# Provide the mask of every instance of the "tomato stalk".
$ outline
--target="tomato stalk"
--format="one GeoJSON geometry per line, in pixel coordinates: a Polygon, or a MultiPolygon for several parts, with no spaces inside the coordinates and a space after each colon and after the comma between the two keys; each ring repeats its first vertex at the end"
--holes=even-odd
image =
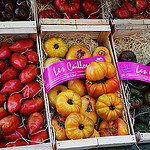
{"type": "Polygon", "coordinates": [[[78,126],[80,130],[83,130],[84,129],[84,125],[83,124],[79,124],[79,126],[78,126]]]}
{"type": "Polygon", "coordinates": [[[88,84],[99,83],[103,84],[108,80],[105,76],[103,79],[95,81],[90,81],[86,83],[88,84]]]}
{"type": "Polygon", "coordinates": [[[73,100],[72,99],[68,99],[68,102],[67,100],[68,104],[72,105],[73,104],[73,100]]]}
{"type": "Polygon", "coordinates": [[[72,4],[72,0],[67,0],[65,1],[69,4],[72,4]]]}

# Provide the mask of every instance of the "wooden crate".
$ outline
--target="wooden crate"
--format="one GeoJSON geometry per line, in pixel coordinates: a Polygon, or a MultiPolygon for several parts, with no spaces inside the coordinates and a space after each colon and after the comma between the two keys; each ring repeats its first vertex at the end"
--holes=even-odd
{"type": "MultiPolygon", "coordinates": [[[[110,26],[108,25],[92,25],[94,26],[86,25],[88,26],[80,25],[75,26],[73,25],[41,25],[41,31],[39,39],[40,43],[41,57],[42,55],[43,60],[43,64],[47,57],[47,56],[44,50],[43,43],[50,37],[60,37],[64,39],[70,48],[71,44],[81,44],[80,42],[78,43],[71,43],[72,38],[75,42],[79,37],[79,41],[84,39],[89,40],[95,41],[100,45],[106,46],[110,51],[110,55],[112,56],[113,62],[115,62],[114,59],[109,39],[110,31],[110,26]]],[[[113,146],[130,145],[134,144],[136,142],[135,137],[132,133],[132,132],[129,125],[125,107],[124,106],[123,117],[123,118],[127,123],[129,134],[130,135],[122,136],[115,136],[95,138],[91,138],[76,140],[74,140],[56,141],[54,137],[53,142],[55,143],[56,149],[85,149],[89,148],[108,147],[113,146]]],[[[83,46],[89,49],[89,45],[88,44],[83,42],[83,46]]],[[[53,115],[53,111],[51,111],[50,121],[52,119],[53,115]]],[[[119,91],[122,96],[121,89],[120,87],[119,91]]],[[[48,98],[48,94],[44,95],[48,98]]],[[[55,136],[55,131],[54,133],[53,133],[55,136]]],[[[123,98],[123,96],[122,99],[124,102],[123,98]]],[[[89,50],[92,51],[92,49],[89,50]]]]}
{"type": "MultiPolygon", "coordinates": [[[[133,26],[131,27],[136,26],[146,25],[150,24],[150,19],[137,19],[135,18],[131,19],[133,18],[129,19],[112,19],[113,17],[112,12],[116,10],[115,9],[119,8],[120,7],[121,7],[122,0],[102,0],[102,4],[104,11],[104,18],[111,18],[110,20],[112,25],[120,26],[123,27],[123,25],[125,29],[126,26],[133,26]]],[[[147,13],[143,13],[144,15],[147,13]]]]}
{"type": "MultiPolygon", "coordinates": [[[[52,18],[44,18],[38,19],[39,25],[54,24],[61,24],[59,25],[63,24],[62,25],[66,24],[67,25],[72,24],[76,25],[77,24],[82,24],[86,25],[91,24],[93,25],[98,24],[103,24],[104,12],[104,10],[101,4],[102,4],[102,0],[94,0],[94,2],[98,5],[99,11],[99,15],[98,15],[100,19],[83,19],[86,18],[84,14],[81,11],[77,14],[82,18],[80,19],[61,19],[63,17],[60,15],[59,14],[60,18],[60,19],[52,18]]],[[[37,16],[38,18],[38,14],[42,11],[46,9],[51,9],[55,11],[54,5],[52,1],[52,3],[45,4],[42,4],[37,0],[37,16]]],[[[107,23],[109,23],[109,19],[107,17],[107,23]]],[[[82,3],[82,0],[81,1],[82,3]]]]}
{"type": "MultiPolygon", "coordinates": [[[[0,43],[3,42],[8,42],[11,44],[12,44],[17,41],[23,39],[31,39],[35,42],[35,46],[34,49],[37,50],[37,53],[39,57],[39,62],[38,60],[37,66],[39,69],[40,73],[36,79],[39,81],[40,85],[42,90],[41,91],[37,96],[38,96],[44,99],[44,109],[41,111],[40,112],[44,117],[44,122],[43,128],[47,130],[48,134],[48,138],[44,143],[35,145],[31,145],[14,147],[3,148],[1,149],[8,150],[20,150],[18,149],[27,150],[51,150],[53,149],[51,135],[51,129],[49,117],[50,111],[49,112],[49,107],[46,107],[50,104],[45,100],[47,100],[45,97],[45,90],[43,82],[43,77],[41,73],[41,57],[39,49],[39,41],[37,33],[37,30],[34,28],[30,28],[30,30],[27,28],[20,28],[13,30],[15,29],[9,29],[9,27],[6,27],[6,30],[4,30],[0,28],[0,31],[4,31],[2,32],[0,32],[0,43]]],[[[7,59],[6,62],[5,60],[6,64],[7,64],[7,59]]]]}
{"type": "MultiPolygon", "coordinates": [[[[141,25],[137,27],[132,28],[132,27],[127,25],[126,28],[122,28],[115,26],[113,28],[111,38],[111,42],[114,53],[114,55],[116,63],[118,62],[118,57],[120,53],[124,50],[129,50],[133,51],[136,55],[137,57],[138,63],[145,64],[146,64],[149,62],[150,54],[149,56],[150,52],[149,44],[150,40],[149,37],[150,31],[147,27],[149,26],[147,25],[141,25]],[[145,46],[145,50],[143,49],[145,46]],[[147,53],[148,55],[145,54],[147,53]]],[[[140,143],[149,143],[150,141],[150,133],[139,133],[141,132],[135,133],[133,126],[134,126],[134,122],[133,115],[132,116],[133,111],[130,111],[130,105],[128,94],[129,96],[128,83],[125,81],[121,81],[121,85],[126,104],[128,114],[129,118],[129,122],[133,132],[135,134],[137,142],[140,143]]]]}
{"type": "MultiPolygon", "coordinates": [[[[24,30],[23,28],[29,28],[27,29],[35,27],[34,28],[38,27],[37,26],[36,22],[37,20],[37,12],[36,7],[37,9],[36,4],[36,0],[26,0],[30,8],[30,12],[28,20],[24,21],[0,21],[0,29],[2,29],[4,30],[0,31],[0,33],[3,32],[5,33],[5,31],[2,31],[5,30],[11,30],[11,29],[16,30],[17,33],[17,28],[22,28],[22,30],[24,30]]],[[[20,31],[23,32],[24,32],[24,31],[20,31]]]]}

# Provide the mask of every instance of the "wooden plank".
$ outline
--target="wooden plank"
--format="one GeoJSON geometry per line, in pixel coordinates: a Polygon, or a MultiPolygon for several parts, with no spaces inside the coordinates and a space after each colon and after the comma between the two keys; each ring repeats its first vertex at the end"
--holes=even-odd
{"type": "Polygon", "coordinates": [[[113,24],[120,25],[118,24],[122,24],[126,25],[124,24],[129,25],[129,24],[132,25],[130,24],[137,25],[141,25],[150,24],[150,19],[111,19],[111,23],[113,24]]]}
{"type": "Polygon", "coordinates": [[[40,19],[40,24],[43,25],[49,25],[47,24],[52,25],[109,25],[109,20],[107,19],[52,19],[42,18],[44,19],[40,19]]]}
{"type": "Polygon", "coordinates": [[[12,22],[6,21],[8,22],[1,22],[0,24],[0,28],[3,29],[8,29],[6,28],[11,29],[9,28],[13,29],[14,27],[14,29],[23,28],[36,28],[36,21],[20,21],[14,22],[16,21],[12,22]]]}
{"type": "Polygon", "coordinates": [[[93,26],[87,25],[42,25],[41,28],[42,33],[44,31],[111,31],[110,26],[108,25],[91,25],[93,26]]]}

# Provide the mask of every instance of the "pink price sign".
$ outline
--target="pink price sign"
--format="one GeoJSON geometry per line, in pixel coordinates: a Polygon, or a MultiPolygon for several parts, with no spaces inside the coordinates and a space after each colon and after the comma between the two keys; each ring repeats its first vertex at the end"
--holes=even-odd
{"type": "Polygon", "coordinates": [[[97,62],[99,61],[106,62],[106,61],[103,55],[99,56],[98,56],[82,59],[76,59],[66,60],[58,62],[57,62],[51,65],[47,68],[45,70],[43,74],[44,79],[45,83],[45,87],[46,93],[52,88],[57,85],[64,82],[65,81],[72,79],[85,77],[85,71],[88,65],[92,62],[97,62]]]}
{"type": "Polygon", "coordinates": [[[142,64],[130,62],[118,62],[117,65],[119,74],[120,80],[131,80],[129,79],[139,80],[143,81],[148,82],[150,83],[150,67],[142,64]]]}

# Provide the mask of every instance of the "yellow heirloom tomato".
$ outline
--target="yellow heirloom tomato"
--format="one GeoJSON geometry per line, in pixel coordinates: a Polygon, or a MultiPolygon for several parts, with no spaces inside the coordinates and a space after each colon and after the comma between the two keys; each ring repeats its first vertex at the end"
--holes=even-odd
{"type": "Polygon", "coordinates": [[[71,90],[67,90],[62,92],[56,97],[56,101],[55,101],[57,112],[63,116],[63,117],[67,117],[70,113],[75,112],[80,112],[81,104],[82,106],[82,101],[80,95],[71,90]]]}
{"type": "Polygon", "coordinates": [[[44,43],[44,47],[46,52],[49,57],[53,57],[64,58],[68,50],[68,46],[66,42],[61,38],[56,37],[52,37],[50,38],[44,43]]]}
{"type": "Polygon", "coordinates": [[[93,134],[94,130],[94,124],[93,120],[88,117],[83,115],[79,113],[74,113],[76,112],[72,113],[67,117],[65,122],[66,134],[69,139],[81,139],[90,137],[93,134]]]}

